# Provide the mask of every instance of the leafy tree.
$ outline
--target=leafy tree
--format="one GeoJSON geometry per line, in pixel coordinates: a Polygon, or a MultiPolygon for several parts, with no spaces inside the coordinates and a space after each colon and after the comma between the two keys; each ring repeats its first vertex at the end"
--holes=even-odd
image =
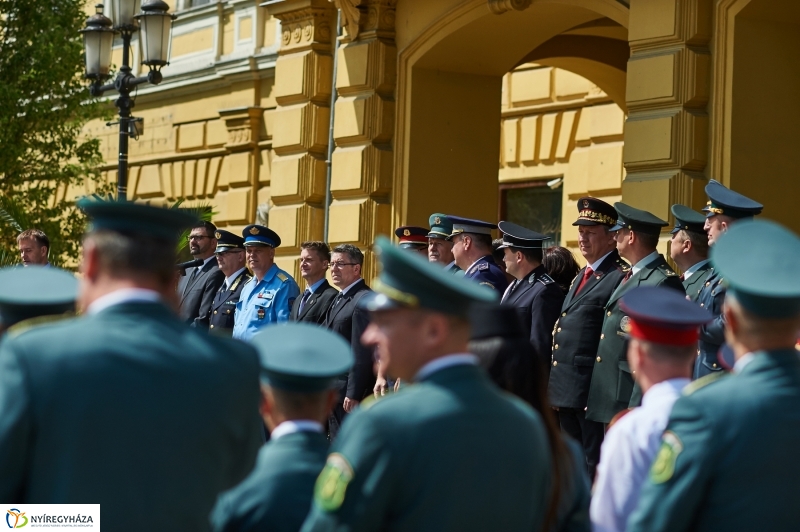
{"type": "Polygon", "coordinates": [[[0,135],[0,256],[16,255],[16,236],[20,229],[35,228],[43,230],[51,240],[51,262],[71,264],[78,259],[81,235],[85,227],[85,219],[73,206],[75,196],[90,190],[105,193],[112,189],[102,181],[97,169],[101,161],[98,139],[84,138],[82,128],[89,120],[110,115],[110,107],[91,98],[82,75],[84,70],[82,38],[78,32],[83,26],[86,18],[83,0],[0,0],[0,135]]]}

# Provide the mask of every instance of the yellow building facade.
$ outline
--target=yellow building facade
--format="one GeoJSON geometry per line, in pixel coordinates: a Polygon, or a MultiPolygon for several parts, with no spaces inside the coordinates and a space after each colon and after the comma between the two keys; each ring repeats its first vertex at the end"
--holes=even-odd
{"type": "MultiPolygon", "coordinates": [[[[139,88],[134,115],[144,117],[145,131],[130,149],[129,196],[158,203],[180,197],[214,206],[216,224],[235,231],[252,222],[268,223],[283,238],[278,264],[296,274],[300,242],[311,239],[353,243],[368,250],[375,237],[404,224],[425,225],[431,212],[445,212],[490,220],[526,206],[527,197],[548,203],[547,229],[565,245],[576,246],[575,201],[587,193],[611,201],[622,200],[669,220],[669,205],[680,202],[699,210],[705,202],[704,186],[711,177],[765,204],[764,215],[800,231],[793,207],[799,202],[792,140],[800,138],[800,69],[800,5],[794,0],[304,0],[240,0],[198,5],[178,0],[171,59],[161,86],[139,88]],[[337,14],[341,20],[342,36],[337,39],[337,14]]],[[[87,133],[102,138],[108,180],[116,180],[116,131],[99,122],[87,125],[87,133]]],[[[367,277],[375,273],[374,258],[367,252],[367,277]]]]}

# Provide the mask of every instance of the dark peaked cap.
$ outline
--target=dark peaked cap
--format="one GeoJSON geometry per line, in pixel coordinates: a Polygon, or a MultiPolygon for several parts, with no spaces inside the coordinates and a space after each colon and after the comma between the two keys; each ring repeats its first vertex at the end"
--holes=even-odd
{"type": "Polygon", "coordinates": [[[222,253],[234,249],[244,249],[244,238],[225,230],[217,230],[215,233],[215,237],[218,242],[216,250],[215,248],[215,253],[222,253]]]}
{"type": "Polygon", "coordinates": [[[543,241],[548,239],[549,237],[540,233],[533,231],[513,223],[505,221],[500,221],[498,225],[499,230],[502,232],[503,242],[497,249],[512,248],[510,247],[525,249],[541,249],[543,246],[543,241]]]}
{"type": "Polygon", "coordinates": [[[89,231],[104,229],[124,233],[138,234],[173,240],[177,240],[181,232],[200,221],[195,215],[182,209],[158,207],[126,201],[95,200],[87,198],[82,198],[76,203],[77,207],[87,214],[91,221],[89,231]]]}
{"type": "Polygon", "coordinates": [[[74,275],[55,267],[30,266],[26,267],[5,268],[0,270],[0,324],[8,327],[20,321],[38,316],[62,314],[74,309],[78,293],[78,282],[74,275]]]}
{"type": "Polygon", "coordinates": [[[705,192],[709,199],[706,206],[703,210],[706,214],[706,218],[719,214],[730,216],[734,218],[747,218],[760,214],[763,209],[763,205],[739,193],[729,189],[717,181],[712,179],[705,187],[705,192]]]}
{"type": "Polygon", "coordinates": [[[675,225],[670,234],[674,234],[681,230],[691,231],[696,233],[705,234],[704,226],[706,217],[684,205],[676,204],[671,206],[671,212],[675,220],[675,225]]]}
{"type": "Polygon", "coordinates": [[[613,206],[599,199],[591,197],[582,197],[577,202],[579,217],[572,225],[575,226],[585,225],[583,226],[601,225],[612,226],[616,224],[617,217],[617,213],[613,206]]]}
{"type": "Polygon", "coordinates": [[[466,317],[472,303],[496,301],[497,297],[495,292],[473,281],[452,275],[439,266],[431,263],[417,254],[409,253],[392,244],[382,235],[376,240],[375,247],[382,268],[378,278],[373,284],[376,293],[364,296],[359,305],[371,311],[387,310],[400,307],[421,308],[456,316],[466,317]]]}
{"type": "Polygon", "coordinates": [[[616,231],[625,228],[635,231],[656,236],[660,235],[660,229],[668,225],[668,223],[647,211],[635,208],[621,202],[616,202],[614,206],[618,214],[617,224],[609,230],[616,231]]]}

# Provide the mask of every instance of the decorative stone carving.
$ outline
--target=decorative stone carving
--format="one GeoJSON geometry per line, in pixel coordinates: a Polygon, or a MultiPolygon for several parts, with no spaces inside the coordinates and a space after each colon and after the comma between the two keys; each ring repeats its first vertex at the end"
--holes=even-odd
{"type": "Polygon", "coordinates": [[[228,133],[228,141],[226,146],[229,150],[248,149],[254,147],[258,140],[260,127],[263,114],[263,108],[257,107],[245,107],[241,108],[229,109],[219,111],[219,115],[225,122],[228,133]]]}
{"type": "Polygon", "coordinates": [[[526,9],[532,4],[532,0],[488,0],[488,6],[492,13],[499,15],[511,10],[522,11],[526,9]]]}
{"type": "Polygon", "coordinates": [[[362,4],[362,0],[331,0],[337,8],[341,11],[345,28],[350,40],[356,40],[360,30],[361,12],[357,7],[362,4]]]}

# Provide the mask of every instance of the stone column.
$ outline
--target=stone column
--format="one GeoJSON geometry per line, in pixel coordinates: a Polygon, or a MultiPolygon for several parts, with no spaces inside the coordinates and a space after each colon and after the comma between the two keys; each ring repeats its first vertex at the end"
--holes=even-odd
{"type": "Polygon", "coordinates": [[[305,240],[323,238],[326,179],[326,163],[330,118],[330,105],[332,74],[332,40],[335,36],[336,8],[327,0],[283,0],[265,3],[269,14],[279,19],[282,25],[282,41],[275,69],[275,92],[277,107],[273,115],[273,143],[274,157],[271,170],[271,198],[274,206],[269,213],[269,226],[282,237],[282,245],[277,252],[276,263],[299,278],[299,245],[305,240]]]}
{"type": "MultiPolygon", "coordinates": [[[[396,69],[397,52],[394,39],[396,0],[334,0],[342,11],[345,34],[339,49],[336,85],[338,96],[335,109],[334,136],[336,146],[332,158],[332,203],[330,207],[328,239],[332,245],[345,242],[357,245],[363,250],[369,249],[377,234],[391,234],[391,195],[393,164],[392,138],[394,132],[396,69]]],[[[377,273],[372,251],[367,251],[364,276],[369,279],[377,273]]]]}
{"type": "Polygon", "coordinates": [[[705,202],[703,188],[707,181],[705,170],[708,158],[708,105],[710,77],[711,0],[632,0],[630,4],[629,40],[631,51],[627,74],[627,102],[629,114],[625,127],[624,164],[628,174],[623,183],[623,201],[648,210],[668,221],[670,204],[682,203],[699,210],[705,202]]]}

